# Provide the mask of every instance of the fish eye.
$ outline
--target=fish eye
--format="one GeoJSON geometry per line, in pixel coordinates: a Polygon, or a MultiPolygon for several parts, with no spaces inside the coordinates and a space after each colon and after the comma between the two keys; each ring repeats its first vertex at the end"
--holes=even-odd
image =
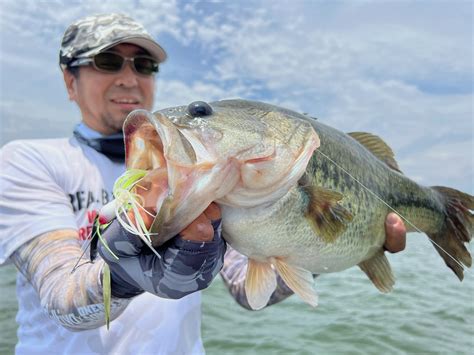
{"type": "Polygon", "coordinates": [[[207,103],[203,101],[195,101],[188,105],[187,110],[189,114],[193,117],[200,117],[212,115],[213,111],[210,105],[207,103]]]}

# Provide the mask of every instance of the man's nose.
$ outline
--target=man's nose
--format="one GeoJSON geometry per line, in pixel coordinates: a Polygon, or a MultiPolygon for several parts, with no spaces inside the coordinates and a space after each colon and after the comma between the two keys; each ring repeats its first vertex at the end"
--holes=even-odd
{"type": "Polygon", "coordinates": [[[137,86],[138,82],[137,74],[132,67],[132,62],[127,61],[121,71],[117,74],[116,85],[119,86],[129,87],[133,87],[137,86]]]}

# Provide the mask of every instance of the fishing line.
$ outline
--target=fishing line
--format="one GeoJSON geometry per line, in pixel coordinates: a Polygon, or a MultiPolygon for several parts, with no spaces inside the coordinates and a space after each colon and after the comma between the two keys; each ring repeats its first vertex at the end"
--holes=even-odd
{"type": "Polygon", "coordinates": [[[91,231],[88,236],[86,240],[81,247],[82,254],[81,252],[81,254],[78,258],[70,273],[71,274],[73,274],[76,270],[76,269],[85,264],[92,263],[90,260],[88,260],[83,263],[79,265],[80,262],[84,256],[92,241],[91,234],[92,236],[92,231],[91,231]]]}
{"type": "MultiPolygon", "coordinates": [[[[340,169],[356,182],[363,188],[371,194],[377,199],[385,205],[391,210],[396,213],[406,222],[418,232],[424,234],[420,229],[409,220],[400,213],[381,198],[375,193],[367,187],[365,185],[352,175],[345,169],[339,165],[332,159],[328,156],[320,151],[321,150],[316,149],[316,151],[334,164],[334,165],[340,169]]],[[[452,256],[438,244],[430,238],[429,238],[431,242],[437,246],[441,250],[453,260],[465,271],[470,271],[469,269],[465,269],[463,264],[461,263],[452,256]]]]}

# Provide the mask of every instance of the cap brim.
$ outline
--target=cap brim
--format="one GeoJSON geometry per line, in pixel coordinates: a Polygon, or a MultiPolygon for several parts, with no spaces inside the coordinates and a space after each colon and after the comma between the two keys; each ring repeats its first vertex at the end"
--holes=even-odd
{"type": "Polygon", "coordinates": [[[121,43],[128,43],[136,45],[148,51],[150,55],[156,59],[160,63],[166,61],[167,55],[165,51],[159,44],[152,40],[145,37],[140,37],[132,36],[130,37],[125,37],[112,43],[107,44],[93,49],[89,51],[83,53],[76,58],[81,58],[93,56],[101,52],[121,43]]]}

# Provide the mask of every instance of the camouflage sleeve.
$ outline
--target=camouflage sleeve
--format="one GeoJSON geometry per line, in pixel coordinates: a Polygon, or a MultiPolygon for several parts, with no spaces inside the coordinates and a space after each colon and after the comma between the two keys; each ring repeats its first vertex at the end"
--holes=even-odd
{"type": "MultiPolygon", "coordinates": [[[[252,310],[247,301],[245,290],[245,281],[247,269],[247,257],[239,253],[228,245],[224,260],[224,264],[220,273],[223,280],[230,293],[241,306],[247,309],[252,310]]],[[[277,287],[271,296],[267,306],[280,302],[294,293],[284,282],[278,274],[277,276],[277,287]]]]}
{"type": "MultiPolygon", "coordinates": [[[[26,243],[16,250],[10,258],[19,270],[33,286],[39,296],[41,305],[52,319],[65,328],[75,331],[96,328],[105,324],[105,317],[101,281],[101,274],[104,263],[101,259],[94,263],[84,263],[73,272],[72,271],[81,254],[81,247],[77,237],[77,232],[73,230],[58,230],[37,237],[26,243]]],[[[123,312],[130,300],[113,297],[111,301],[111,319],[114,319],[123,312]]]]}
{"type": "Polygon", "coordinates": [[[111,273],[112,285],[112,295],[119,297],[130,297],[141,292],[146,291],[164,298],[179,299],[191,293],[207,288],[222,267],[226,246],[220,234],[220,220],[213,223],[215,233],[213,240],[206,242],[197,242],[185,240],[179,237],[175,237],[157,249],[159,256],[155,254],[136,236],[123,229],[118,222],[114,221],[104,233],[109,247],[119,260],[115,259],[103,245],[99,245],[99,252],[109,265],[111,273]]]}

